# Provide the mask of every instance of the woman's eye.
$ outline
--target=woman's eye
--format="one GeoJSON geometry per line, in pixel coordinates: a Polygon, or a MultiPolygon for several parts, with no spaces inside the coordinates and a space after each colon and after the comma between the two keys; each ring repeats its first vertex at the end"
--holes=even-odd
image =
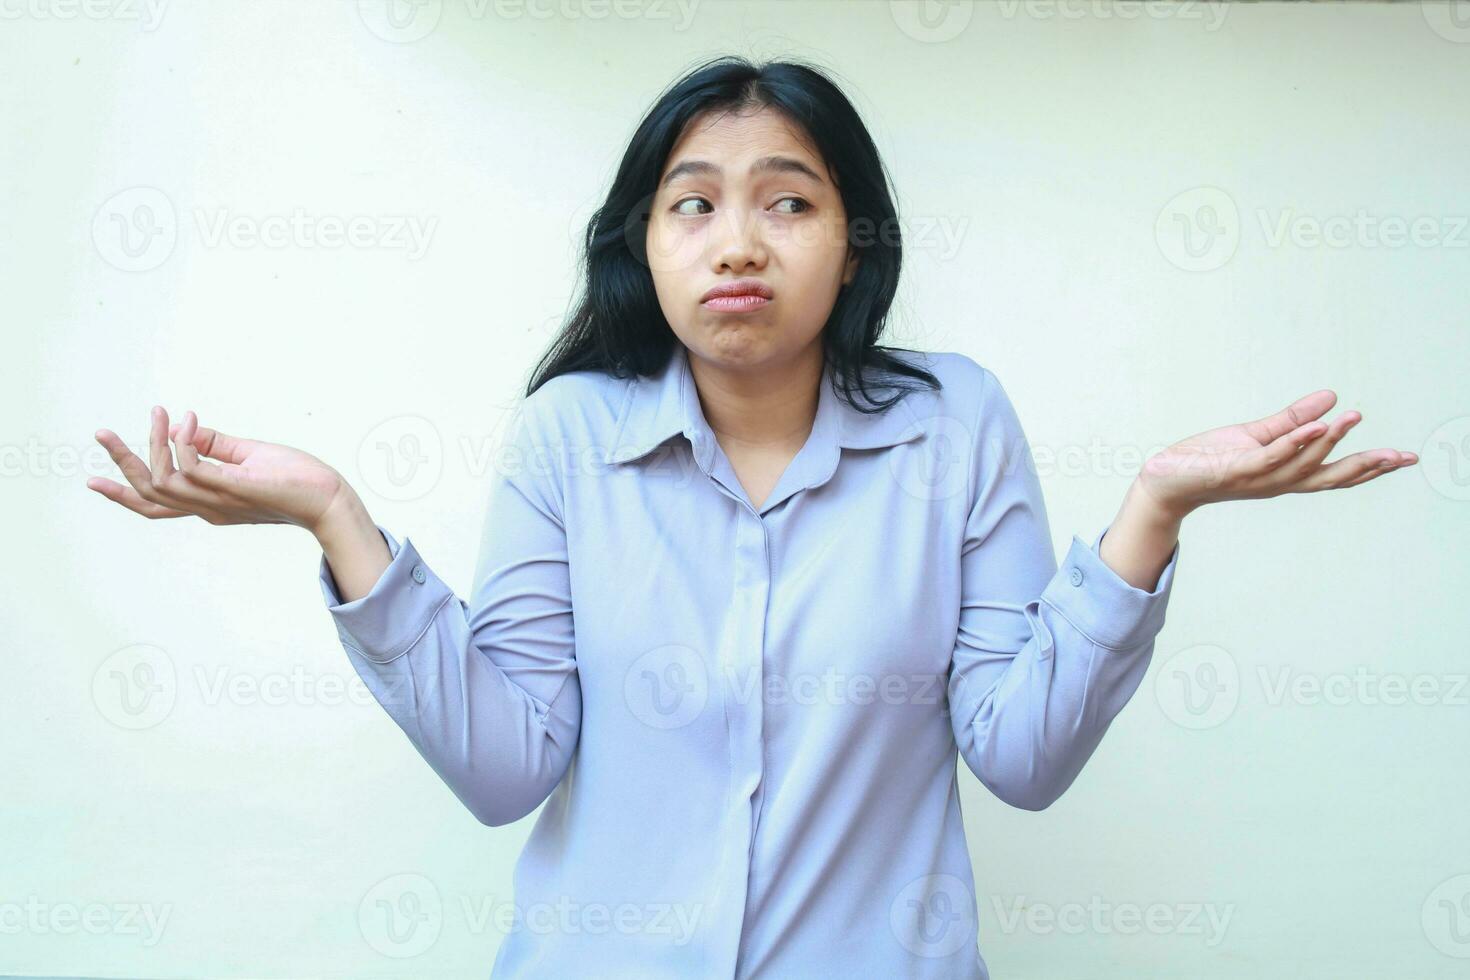
{"type": "MultiPolygon", "coordinates": [[[[685,205],[702,205],[706,207],[711,207],[708,201],[700,197],[689,197],[676,202],[670,209],[675,213],[688,216],[698,216],[709,212],[686,209],[685,205]]],[[[788,209],[783,213],[790,214],[796,214],[803,213],[811,209],[811,204],[801,197],[787,197],[779,200],[772,205],[773,209],[782,205],[793,205],[795,209],[788,209]]]]}
{"type": "Polygon", "coordinates": [[[691,204],[696,203],[708,205],[708,202],[701,198],[695,197],[690,197],[682,200],[673,205],[672,210],[676,213],[687,215],[696,215],[700,213],[681,209],[686,204],[691,204]]]}

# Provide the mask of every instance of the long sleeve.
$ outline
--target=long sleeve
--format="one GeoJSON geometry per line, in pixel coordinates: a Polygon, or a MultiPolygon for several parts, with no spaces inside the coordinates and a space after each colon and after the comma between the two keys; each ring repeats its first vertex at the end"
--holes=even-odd
{"type": "Polygon", "coordinates": [[[1150,661],[1156,635],[1162,627],[1178,556],[1177,544],[1153,591],[1146,592],[1125,582],[1100,558],[1101,531],[1090,547],[1075,535],[1060,568],[1055,561],[1045,506],[1028,443],[1014,409],[998,379],[986,369],[971,459],[972,493],[961,553],[961,610],[948,687],[952,725],[960,753],[975,776],[1004,802],[1029,810],[1045,809],[1069,788],[1115,717],[1139,686],[1150,661]]]}
{"type": "Polygon", "coordinates": [[[559,478],[552,467],[537,464],[546,435],[526,407],[522,406],[503,465],[494,467],[470,603],[459,598],[424,561],[409,538],[400,543],[379,525],[393,560],[367,595],[343,604],[324,554],[319,567],[320,586],[342,643],[357,674],[419,752],[477,819],[491,827],[511,822],[531,812],[550,794],[567,770],[581,725],[581,694],[575,666],[573,620],[559,478]]]}

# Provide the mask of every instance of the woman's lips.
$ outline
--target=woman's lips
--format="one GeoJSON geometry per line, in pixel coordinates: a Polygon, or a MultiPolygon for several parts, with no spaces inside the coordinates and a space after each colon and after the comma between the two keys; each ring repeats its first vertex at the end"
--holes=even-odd
{"type": "Polygon", "coordinates": [[[754,294],[743,294],[735,296],[724,296],[714,297],[703,302],[704,307],[711,310],[721,312],[741,313],[748,312],[761,308],[772,301],[768,298],[754,294]]]}

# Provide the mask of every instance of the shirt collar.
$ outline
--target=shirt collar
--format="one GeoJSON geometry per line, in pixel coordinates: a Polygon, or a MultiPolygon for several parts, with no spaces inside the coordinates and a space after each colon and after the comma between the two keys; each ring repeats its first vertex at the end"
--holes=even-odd
{"type": "MultiPolygon", "coordinates": [[[[688,437],[700,466],[708,471],[715,444],[714,434],[704,416],[688,360],[687,347],[676,341],[666,364],[654,375],[633,377],[625,394],[614,431],[612,444],[602,457],[607,466],[638,460],[670,438],[681,433],[688,437]]],[[[828,458],[835,467],[836,448],[877,449],[911,441],[924,433],[906,397],[880,413],[862,413],[841,399],[834,385],[835,374],[830,365],[825,366],[812,433],[813,456],[828,458]]]]}

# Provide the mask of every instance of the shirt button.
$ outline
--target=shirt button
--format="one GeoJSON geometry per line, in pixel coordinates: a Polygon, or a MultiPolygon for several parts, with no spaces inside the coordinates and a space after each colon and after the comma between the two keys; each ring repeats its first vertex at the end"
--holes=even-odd
{"type": "Polygon", "coordinates": [[[411,575],[414,581],[419,584],[423,584],[426,580],[426,574],[422,564],[416,564],[412,570],[411,575]]]}
{"type": "Polygon", "coordinates": [[[1069,574],[1070,583],[1074,586],[1080,586],[1083,581],[1083,573],[1078,567],[1071,567],[1069,574]]]}

